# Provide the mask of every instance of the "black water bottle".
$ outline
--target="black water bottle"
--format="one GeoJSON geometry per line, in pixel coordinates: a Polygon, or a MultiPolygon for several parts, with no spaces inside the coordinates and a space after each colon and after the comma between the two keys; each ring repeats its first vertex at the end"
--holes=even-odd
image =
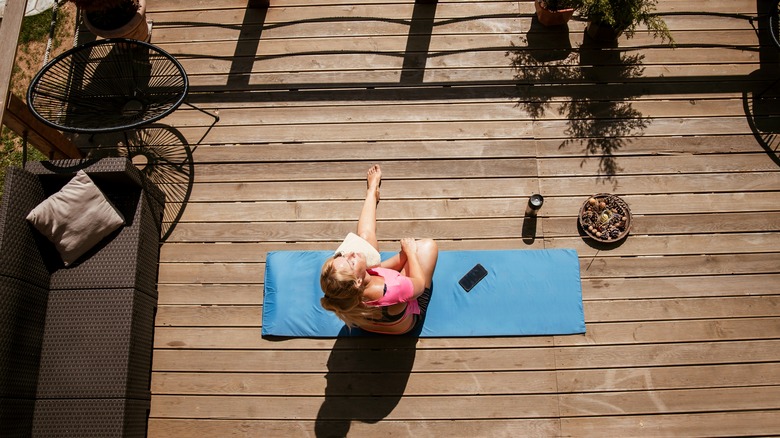
{"type": "Polygon", "coordinates": [[[525,214],[527,216],[536,216],[540,208],[542,207],[544,200],[543,196],[539,194],[534,194],[529,198],[525,214]]]}

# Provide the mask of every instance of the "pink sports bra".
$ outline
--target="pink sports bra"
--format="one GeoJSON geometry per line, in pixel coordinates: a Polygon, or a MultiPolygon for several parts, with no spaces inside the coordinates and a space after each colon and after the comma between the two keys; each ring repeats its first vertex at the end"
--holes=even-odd
{"type": "Polygon", "coordinates": [[[379,307],[385,307],[400,303],[408,303],[407,308],[405,313],[419,314],[420,312],[416,299],[414,299],[414,288],[411,279],[402,275],[398,272],[392,269],[377,267],[368,269],[369,274],[383,277],[385,284],[385,293],[379,300],[366,301],[364,305],[379,307]]]}

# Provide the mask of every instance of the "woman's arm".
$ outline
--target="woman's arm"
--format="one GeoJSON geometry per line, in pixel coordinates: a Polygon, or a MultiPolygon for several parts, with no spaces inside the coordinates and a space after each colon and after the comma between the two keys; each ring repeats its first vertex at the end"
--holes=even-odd
{"type": "Polygon", "coordinates": [[[407,260],[405,266],[405,275],[411,280],[413,287],[414,299],[424,292],[425,288],[425,279],[424,274],[419,262],[417,254],[417,247],[416,240],[412,238],[405,238],[401,240],[401,245],[402,249],[401,254],[405,256],[407,260]]]}
{"type": "Polygon", "coordinates": [[[394,270],[400,272],[407,263],[407,256],[402,249],[399,253],[388,259],[381,262],[380,267],[394,270]]]}

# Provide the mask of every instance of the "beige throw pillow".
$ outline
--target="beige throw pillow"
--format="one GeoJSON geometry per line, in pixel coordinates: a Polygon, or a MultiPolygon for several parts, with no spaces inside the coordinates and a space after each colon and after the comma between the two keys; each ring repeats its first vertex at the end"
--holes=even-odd
{"type": "Polygon", "coordinates": [[[26,218],[36,229],[53,243],[59,252],[65,265],[68,266],[108,235],[126,223],[123,216],[110,202],[84,171],[80,170],[60,191],[52,195],[33,209],[26,218]]]}

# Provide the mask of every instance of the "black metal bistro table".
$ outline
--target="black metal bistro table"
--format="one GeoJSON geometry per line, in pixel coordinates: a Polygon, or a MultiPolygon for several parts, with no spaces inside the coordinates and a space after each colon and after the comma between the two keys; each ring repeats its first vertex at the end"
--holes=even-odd
{"type": "Polygon", "coordinates": [[[92,42],[71,49],[52,60],[37,73],[28,89],[27,102],[33,114],[46,124],[62,131],[94,134],[135,129],[158,120],[173,112],[183,103],[188,91],[188,80],[185,70],[175,58],[158,47],[142,41],[126,39],[106,39],[92,42]]]}

